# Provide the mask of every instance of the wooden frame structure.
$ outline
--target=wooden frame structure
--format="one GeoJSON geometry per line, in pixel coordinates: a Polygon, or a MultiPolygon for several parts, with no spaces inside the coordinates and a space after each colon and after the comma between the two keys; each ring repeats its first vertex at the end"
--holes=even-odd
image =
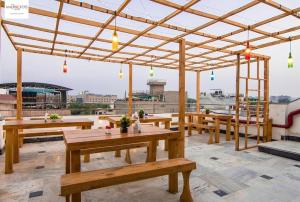
{"type": "MultiPolygon", "coordinates": [[[[300,30],[300,26],[295,26],[272,32],[265,31],[262,27],[286,18],[300,19],[300,7],[290,8],[271,0],[253,0],[247,3],[239,0],[240,6],[220,15],[209,13],[196,8],[203,1],[197,0],[191,0],[184,5],[167,0],[150,0],[151,4],[167,11],[163,18],[154,20],[149,17],[131,15],[126,9],[132,4],[131,0],[124,0],[114,9],[104,7],[95,3],[94,5],[77,0],[48,0],[43,2],[44,6],[42,8],[29,5],[29,17],[34,16],[34,19],[46,18],[55,21],[54,26],[50,28],[46,26],[38,26],[34,23],[21,23],[17,21],[0,18],[1,25],[13,46],[18,52],[18,77],[19,91],[21,84],[21,62],[22,52],[26,52],[40,54],[115,63],[129,64],[129,87],[132,91],[132,66],[157,67],[171,69],[179,69],[180,113],[180,130],[182,129],[184,120],[184,105],[185,87],[184,80],[185,71],[197,71],[197,105],[200,105],[200,72],[209,70],[237,66],[236,90],[239,95],[239,71],[240,65],[249,63],[242,56],[248,40],[252,50],[250,64],[259,60],[264,62],[264,111],[263,115],[264,121],[268,119],[268,94],[269,56],[259,54],[257,50],[267,47],[291,41],[300,39],[300,35],[292,34],[300,30]],[[231,18],[258,6],[264,6],[269,10],[279,13],[252,24],[245,24],[231,18]],[[103,36],[105,32],[112,32],[113,30],[131,37],[126,41],[121,40],[119,48],[115,51],[96,44],[111,44],[111,39],[103,36]],[[93,35],[78,34],[77,29],[70,33],[60,28],[61,22],[90,27],[97,32],[93,35]],[[188,28],[169,22],[182,14],[187,14],[191,17],[190,21],[204,19],[204,23],[188,28]],[[102,21],[80,17],[76,13],[65,12],[65,8],[73,8],[92,15],[104,15],[107,19],[102,21]],[[140,30],[112,24],[117,18],[141,25],[147,28],[140,30]],[[219,27],[223,25],[230,26],[232,31],[222,34],[212,34],[206,30],[212,27],[219,27]],[[83,44],[58,40],[65,37],[88,42],[83,44]],[[51,39],[30,33],[36,33],[51,34],[51,39]],[[246,36],[247,31],[256,36],[247,40],[246,36]],[[56,10],[47,9],[49,4],[55,4],[56,10]],[[157,28],[167,30],[168,34],[157,32],[157,28]],[[141,43],[141,39],[148,40],[152,45],[141,43]],[[26,34],[21,30],[28,30],[30,34],[26,34]],[[170,48],[169,45],[180,44],[177,46],[170,48]],[[129,51],[130,47],[139,51],[129,51]],[[11,33],[11,29],[18,30],[11,33]],[[245,38],[241,39],[243,34],[245,34],[245,38]],[[40,42],[44,45],[36,45],[40,42]],[[197,38],[197,40],[190,39],[197,38]]],[[[21,109],[21,94],[18,93],[18,116],[20,119],[21,109]]],[[[238,121],[240,100],[236,99],[236,118],[238,121]]],[[[129,94],[129,115],[131,112],[132,100],[129,94]]],[[[1,0],[1,7],[5,6],[5,1],[1,0]]],[[[236,121],[236,128],[240,125],[236,121]]]]}

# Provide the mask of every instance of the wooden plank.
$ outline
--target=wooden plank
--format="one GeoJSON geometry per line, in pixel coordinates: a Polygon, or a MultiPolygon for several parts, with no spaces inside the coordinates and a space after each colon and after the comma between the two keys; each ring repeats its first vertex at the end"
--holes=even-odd
{"type": "Polygon", "coordinates": [[[165,160],[156,162],[152,162],[144,164],[140,164],[132,165],[121,167],[104,169],[92,171],[87,171],[79,173],[73,173],[62,176],[61,181],[61,195],[65,196],[71,194],[89,190],[99,188],[141,180],[160,176],[167,175],[171,173],[175,173],[189,171],[196,169],[196,163],[185,159],[172,159],[170,160],[165,160]]]}
{"type": "Polygon", "coordinates": [[[270,141],[267,134],[268,134],[268,130],[269,114],[269,60],[264,60],[264,95],[264,113],[263,111],[264,118],[263,123],[264,121],[263,132],[263,142],[270,141]]]}
{"type": "Polygon", "coordinates": [[[179,44],[179,101],[178,105],[179,109],[179,119],[178,117],[179,127],[180,137],[178,143],[178,149],[179,157],[184,158],[185,136],[185,105],[186,99],[185,94],[186,96],[185,89],[185,43],[185,39],[180,39],[179,44]]]}
{"type": "Polygon", "coordinates": [[[6,130],[6,135],[5,152],[5,174],[8,174],[13,173],[13,156],[14,138],[14,133],[13,129],[8,129],[10,130],[6,130]]]}
{"type": "Polygon", "coordinates": [[[22,51],[21,49],[17,49],[17,114],[16,118],[19,120],[21,120],[23,116],[22,107],[22,51]]]}
{"type": "Polygon", "coordinates": [[[200,71],[197,71],[196,74],[196,112],[200,112],[201,107],[200,106],[200,95],[201,97],[200,89],[201,91],[200,84],[200,71]]]}
{"type": "Polygon", "coordinates": [[[237,57],[236,78],[236,92],[235,111],[235,129],[234,133],[235,139],[235,150],[238,151],[239,151],[239,109],[240,105],[239,104],[240,84],[240,54],[238,54],[237,57]]]}
{"type": "Polygon", "coordinates": [[[56,22],[54,34],[52,47],[51,49],[51,53],[52,55],[55,45],[55,44],[57,37],[58,30],[61,16],[63,8],[63,4],[64,4],[63,0],[60,0],[60,3],[58,12],[56,22]]]}
{"type": "Polygon", "coordinates": [[[133,80],[132,76],[133,78],[132,70],[133,66],[132,68],[132,63],[129,63],[129,79],[128,83],[129,81],[128,86],[128,116],[131,117],[132,115],[132,80],[133,82],[132,78],[133,80]]]}

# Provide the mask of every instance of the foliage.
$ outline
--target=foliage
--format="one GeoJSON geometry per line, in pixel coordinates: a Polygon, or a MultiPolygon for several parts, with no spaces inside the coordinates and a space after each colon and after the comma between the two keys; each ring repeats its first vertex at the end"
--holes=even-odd
{"type": "Polygon", "coordinates": [[[187,103],[196,103],[196,99],[190,98],[188,98],[187,101],[187,103]]]}
{"type": "Polygon", "coordinates": [[[50,114],[50,116],[49,116],[51,120],[56,120],[62,118],[57,114],[50,114]]]}
{"type": "Polygon", "coordinates": [[[130,120],[127,116],[123,116],[120,121],[120,125],[122,128],[126,128],[130,126],[130,120]]]}
{"type": "Polygon", "coordinates": [[[104,104],[96,103],[98,104],[90,103],[91,104],[85,103],[70,103],[68,107],[71,111],[71,114],[74,115],[86,115],[95,114],[96,110],[96,109],[101,108],[108,109],[109,107],[109,105],[108,104],[104,104]]]}
{"type": "Polygon", "coordinates": [[[210,109],[206,108],[205,109],[205,113],[208,114],[210,113],[210,109]]]}
{"type": "Polygon", "coordinates": [[[145,113],[143,109],[140,109],[138,114],[139,118],[142,118],[140,119],[144,118],[144,115],[145,113]]]}

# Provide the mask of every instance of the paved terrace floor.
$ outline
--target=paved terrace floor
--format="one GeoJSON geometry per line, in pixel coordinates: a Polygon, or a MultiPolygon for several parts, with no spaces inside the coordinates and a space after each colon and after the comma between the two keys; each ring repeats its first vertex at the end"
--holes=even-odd
{"type": "MultiPolygon", "coordinates": [[[[196,135],[186,138],[186,157],[197,162],[197,170],[193,171],[191,177],[191,188],[194,201],[199,202],[216,202],[231,201],[252,202],[260,201],[285,202],[296,202],[300,201],[300,163],[295,161],[258,152],[257,149],[253,149],[239,152],[235,152],[233,142],[229,143],[224,143],[224,136],[222,143],[217,145],[207,145],[207,135],[196,135]]],[[[15,165],[14,174],[3,175],[3,169],[4,155],[0,156],[0,165],[1,169],[0,180],[0,201],[7,202],[22,201],[39,201],[54,202],[65,201],[64,198],[59,196],[60,184],[60,176],[64,174],[64,164],[65,160],[64,151],[64,145],[62,141],[26,144],[21,150],[21,163],[15,165]]],[[[91,202],[101,201],[114,202],[146,202],[161,201],[168,202],[179,201],[180,193],[176,194],[171,194],[167,192],[167,177],[160,177],[151,179],[84,192],[82,201],[91,202]]],[[[122,153],[122,158],[115,158],[113,152],[91,155],[91,163],[83,163],[83,170],[89,170],[108,167],[126,165],[122,153]]],[[[146,149],[140,149],[132,150],[132,159],[134,163],[144,162],[146,155],[146,149]]],[[[162,151],[162,142],[158,151],[158,159],[165,159],[168,152],[162,151]]],[[[182,180],[180,176],[180,191],[182,188],[182,180]]]]}

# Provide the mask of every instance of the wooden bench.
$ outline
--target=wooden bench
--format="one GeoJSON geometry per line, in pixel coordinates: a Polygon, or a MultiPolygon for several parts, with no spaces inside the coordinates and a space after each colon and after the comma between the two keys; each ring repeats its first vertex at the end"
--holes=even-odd
{"type": "Polygon", "coordinates": [[[143,142],[141,143],[136,143],[120,145],[115,146],[96,148],[91,149],[87,149],[81,150],[81,155],[85,155],[84,162],[89,162],[89,159],[87,159],[89,155],[86,154],[89,154],[98,153],[115,151],[126,150],[127,150],[126,153],[125,161],[130,164],[132,163],[129,149],[133,149],[138,148],[147,147],[147,157],[146,162],[148,161],[149,147],[149,143],[147,142],[143,142]]]}
{"type": "Polygon", "coordinates": [[[20,132],[19,133],[20,136],[25,137],[35,137],[46,136],[50,136],[63,135],[63,130],[59,129],[53,130],[52,128],[52,130],[36,129],[28,129],[24,130],[20,132]]]}
{"type": "MultiPolygon", "coordinates": [[[[76,173],[66,174],[61,177],[61,195],[66,197],[66,201],[68,201],[71,194],[75,194],[94,189],[125,183],[156,177],[173,174],[178,174],[176,173],[182,172],[184,181],[183,191],[180,198],[182,202],[192,202],[193,200],[190,192],[189,181],[189,177],[192,170],[196,169],[196,163],[185,159],[171,159],[167,160],[148,163],[132,165],[121,167],[104,169],[92,171],[78,172],[76,173]]],[[[74,202],[81,198],[80,196],[73,195],[71,201],[74,202]]]]}
{"type": "Polygon", "coordinates": [[[190,123],[188,124],[189,128],[203,129],[207,129],[209,132],[209,137],[208,144],[213,144],[214,141],[213,140],[214,133],[216,129],[217,128],[213,125],[209,125],[196,123],[190,123]]]}

